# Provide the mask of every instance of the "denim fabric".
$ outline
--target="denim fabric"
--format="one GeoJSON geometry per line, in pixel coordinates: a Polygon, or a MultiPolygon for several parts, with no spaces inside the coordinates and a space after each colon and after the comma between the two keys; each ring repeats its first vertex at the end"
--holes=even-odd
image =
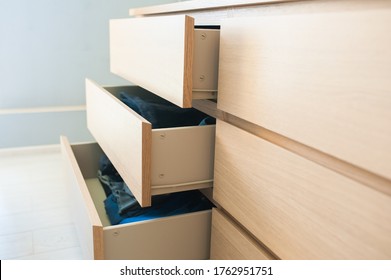
{"type": "MultiPolygon", "coordinates": [[[[109,189],[110,191],[109,197],[110,195],[114,199],[118,206],[118,213],[121,214],[127,211],[140,207],[136,199],[129,189],[127,185],[122,181],[114,181],[110,175],[102,175],[102,173],[99,169],[98,173],[98,177],[100,181],[104,187],[104,189],[109,189]]],[[[107,193],[109,192],[104,191],[107,193]]]]}
{"type": "Polygon", "coordinates": [[[104,201],[106,212],[112,225],[128,223],[176,215],[211,209],[214,205],[198,191],[187,191],[183,192],[154,196],[152,198],[152,206],[143,208],[141,207],[126,211],[122,214],[119,214],[118,209],[118,205],[115,198],[111,195],[104,201]]]}
{"type": "Polygon", "coordinates": [[[209,116],[205,118],[199,123],[200,126],[211,125],[216,124],[216,119],[212,117],[209,116]]]}
{"type": "Polygon", "coordinates": [[[167,128],[171,127],[194,126],[199,125],[201,121],[209,116],[193,108],[181,108],[157,96],[145,98],[141,98],[138,96],[133,96],[124,92],[120,92],[120,100],[130,107],[133,110],[150,122],[152,124],[152,128],[167,128]]]}
{"type": "MultiPolygon", "coordinates": [[[[106,155],[102,155],[99,161],[99,165],[98,178],[105,176],[109,176],[110,177],[110,181],[117,182],[123,182],[122,178],[121,177],[117,171],[114,166],[106,155]]],[[[101,181],[103,188],[105,192],[106,196],[110,195],[112,192],[108,182],[108,179],[104,179],[106,180],[101,181]],[[102,182],[107,180],[107,183],[102,182]]]]}

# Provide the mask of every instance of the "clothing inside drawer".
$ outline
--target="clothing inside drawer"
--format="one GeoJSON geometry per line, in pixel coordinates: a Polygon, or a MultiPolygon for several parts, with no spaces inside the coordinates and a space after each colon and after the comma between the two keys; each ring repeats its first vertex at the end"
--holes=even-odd
{"type": "MultiPolygon", "coordinates": [[[[71,145],[65,137],[61,137],[61,146],[69,181],[69,190],[72,206],[72,214],[85,257],[89,259],[175,259],[205,259],[209,258],[211,210],[202,210],[190,212],[183,212],[173,211],[169,213],[153,214],[148,220],[139,218],[128,223],[113,225],[107,217],[104,205],[106,194],[98,178],[99,160],[104,153],[97,143],[84,143],[71,145]]],[[[190,191],[186,195],[192,196],[190,191]]]]}
{"type": "Polygon", "coordinates": [[[103,224],[112,225],[129,223],[189,213],[211,209],[213,205],[202,193],[196,190],[157,195],[152,197],[152,206],[142,208],[138,202],[107,157],[103,154],[99,163],[99,169],[97,172],[97,178],[87,179],[87,186],[93,198],[95,206],[97,209],[103,224]]]}
{"type": "Polygon", "coordinates": [[[112,87],[105,88],[114,95],[131,109],[150,122],[152,126],[152,129],[165,128],[192,126],[214,124],[216,123],[215,119],[196,109],[192,108],[182,108],[148,91],[141,91],[134,87],[112,87]]]}
{"type": "Polygon", "coordinates": [[[105,154],[102,153],[99,159],[99,163],[94,163],[95,169],[98,168],[95,173],[90,170],[87,174],[83,174],[90,194],[101,220],[103,226],[107,226],[141,221],[207,210],[211,209],[213,205],[202,193],[196,190],[157,195],[152,198],[152,206],[142,208],[132,193],[129,189],[105,154]]]}

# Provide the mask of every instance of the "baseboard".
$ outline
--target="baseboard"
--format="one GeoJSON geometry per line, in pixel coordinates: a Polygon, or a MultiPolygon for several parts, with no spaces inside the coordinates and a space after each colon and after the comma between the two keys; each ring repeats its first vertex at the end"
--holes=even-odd
{"type": "Polygon", "coordinates": [[[5,156],[13,156],[31,154],[38,154],[55,153],[59,153],[61,149],[59,144],[55,144],[53,145],[47,145],[29,146],[25,147],[7,148],[0,149],[0,157],[5,156]]]}

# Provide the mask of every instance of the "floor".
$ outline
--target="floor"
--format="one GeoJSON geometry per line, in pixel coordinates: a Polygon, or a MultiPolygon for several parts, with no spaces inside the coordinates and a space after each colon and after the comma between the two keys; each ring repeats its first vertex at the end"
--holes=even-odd
{"type": "Polygon", "coordinates": [[[63,260],[82,259],[82,254],[75,228],[70,215],[69,203],[59,145],[51,146],[0,150],[0,260],[19,259],[63,260]]]}

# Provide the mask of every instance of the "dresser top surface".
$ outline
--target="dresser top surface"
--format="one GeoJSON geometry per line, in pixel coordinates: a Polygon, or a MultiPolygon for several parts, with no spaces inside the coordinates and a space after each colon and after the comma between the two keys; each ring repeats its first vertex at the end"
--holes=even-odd
{"type": "Polygon", "coordinates": [[[129,15],[134,16],[150,15],[168,13],[189,11],[204,10],[223,8],[232,7],[269,4],[273,3],[286,2],[309,1],[310,0],[194,0],[190,1],[186,1],[173,3],[169,4],[150,6],[131,9],[129,11],[129,15]]]}

